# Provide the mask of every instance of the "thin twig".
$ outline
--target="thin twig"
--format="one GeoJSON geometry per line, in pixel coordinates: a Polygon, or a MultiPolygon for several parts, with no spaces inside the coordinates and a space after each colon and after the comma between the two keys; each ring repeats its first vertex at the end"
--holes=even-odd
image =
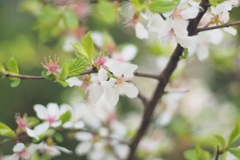
{"type": "MultiPolygon", "coordinates": [[[[42,76],[38,76],[26,75],[20,74],[6,73],[5,76],[11,78],[19,78],[23,80],[31,79],[32,80],[39,80],[46,79],[42,76]]],[[[156,79],[160,78],[157,75],[144,73],[135,72],[134,75],[138,77],[142,77],[147,78],[156,79]]],[[[93,73],[97,73],[98,71],[94,69],[93,70],[89,70],[81,73],[80,76],[93,73]]]]}
{"type": "Polygon", "coordinates": [[[142,102],[145,108],[147,105],[148,100],[147,99],[139,90],[138,97],[142,102]]]}
{"type": "MultiPolygon", "coordinates": [[[[176,68],[184,49],[183,47],[182,47],[178,44],[173,53],[166,67],[162,73],[159,77],[159,82],[151,99],[144,111],[142,121],[136,134],[132,141],[130,147],[130,151],[127,160],[135,160],[135,153],[139,143],[146,132],[150,124],[153,113],[156,106],[158,102],[163,95],[164,94],[164,90],[173,72],[176,68]]],[[[195,18],[190,20],[188,28],[187,28],[189,36],[192,36],[197,27],[198,24],[201,19],[206,12],[209,6],[209,1],[207,0],[202,0],[199,7],[203,8],[203,11],[199,12],[198,16],[195,18]]]]}
{"type": "Polygon", "coordinates": [[[158,75],[145,73],[135,72],[134,75],[138,77],[150,78],[154,79],[159,80],[159,76],[158,75]]]}
{"type": "Polygon", "coordinates": [[[229,27],[233,26],[240,25],[240,21],[236,21],[234,22],[228,23],[221,25],[209,27],[199,28],[196,29],[196,34],[200,32],[212,30],[217,29],[229,27]]]}
{"type": "Polygon", "coordinates": [[[216,153],[215,160],[218,160],[220,155],[224,153],[221,149],[220,151],[218,145],[217,147],[217,152],[216,153]]]}

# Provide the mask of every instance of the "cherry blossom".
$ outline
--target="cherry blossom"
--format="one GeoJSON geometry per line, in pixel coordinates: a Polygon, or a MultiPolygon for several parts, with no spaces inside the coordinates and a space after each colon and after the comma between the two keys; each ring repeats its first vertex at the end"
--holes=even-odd
{"type": "Polygon", "coordinates": [[[61,125],[61,121],[59,119],[60,115],[61,117],[62,112],[56,103],[49,103],[46,109],[43,105],[39,104],[34,105],[34,110],[36,113],[38,118],[44,121],[44,122],[36,126],[34,129],[38,134],[39,135],[48,130],[50,126],[51,127],[57,127],[61,125]]]}
{"type": "Polygon", "coordinates": [[[17,114],[15,118],[16,118],[16,121],[18,125],[18,132],[25,131],[29,137],[32,137],[38,140],[39,140],[39,138],[35,132],[33,132],[35,131],[29,128],[29,123],[27,121],[27,117],[25,114],[24,117],[21,118],[20,115],[17,114]]]}
{"type": "Polygon", "coordinates": [[[38,144],[32,144],[31,147],[32,148],[43,154],[46,154],[52,156],[57,156],[61,155],[61,152],[65,153],[70,154],[73,152],[63,147],[54,145],[47,145],[46,143],[42,142],[38,144]]]}
{"type": "Polygon", "coordinates": [[[4,155],[3,160],[17,160],[26,159],[26,160],[30,159],[31,154],[35,151],[31,148],[30,150],[30,148],[26,148],[24,144],[22,143],[17,143],[13,148],[13,150],[14,154],[5,156],[4,155]]]}
{"type": "Polygon", "coordinates": [[[82,119],[84,112],[86,106],[83,104],[76,104],[72,106],[66,104],[62,104],[64,105],[61,105],[61,109],[63,113],[68,112],[66,111],[70,111],[71,115],[71,119],[63,124],[63,128],[67,128],[80,129],[84,127],[84,121],[83,123],[82,119]]]}
{"type": "Polygon", "coordinates": [[[49,61],[48,63],[46,57],[45,59],[45,63],[46,64],[42,63],[44,69],[45,68],[47,70],[47,74],[51,75],[49,74],[57,75],[58,72],[60,68],[59,63],[60,63],[58,58],[55,56],[53,61],[49,56],[49,61]]]}

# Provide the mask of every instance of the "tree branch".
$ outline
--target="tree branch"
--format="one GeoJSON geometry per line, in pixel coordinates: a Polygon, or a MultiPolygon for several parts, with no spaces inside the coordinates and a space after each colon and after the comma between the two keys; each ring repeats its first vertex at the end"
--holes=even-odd
{"type": "Polygon", "coordinates": [[[224,153],[221,149],[220,151],[218,145],[217,147],[217,152],[216,153],[215,160],[218,160],[220,155],[224,153]]]}
{"type": "MultiPolygon", "coordinates": [[[[20,74],[6,73],[5,76],[11,78],[19,78],[23,80],[31,79],[32,80],[39,80],[46,79],[42,76],[39,76],[25,75],[20,74]]],[[[157,75],[144,73],[135,72],[134,75],[138,77],[141,77],[154,79],[158,80],[160,78],[157,75]]],[[[84,72],[80,74],[80,76],[93,73],[97,73],[97,70],[93,69],[94,70],[89,70],[84,72]]]]}
{"type": "Polygon", "coordinates": [[[154,79],[159,80],[159,76],[157,75],[144,73],[136,72],[133,74],[138,77],[150,78],[154,79]]]}
{"type": "Polygon", "coordinates": [[[196,29],[196,34],[198,34],[200,32],[212,30],[217,29],[229,27],[233,26],[240,25],[240,21],[236,21],[234,22],[228,23],[221,25],[211,27],[199,28],[196,29]]]}
{"type": "MultiPolygon", "coordinates": [[[[173,72],[176,68],[184,49],[183,47],[182,47],[178,44],[173,53],[167,65],[162,73],[159,77],[159,82],[151,99],[144,111],[142,121],[138,130],[130,145],[130,151],[127,160],[135,160],[135,153],[139,143],[142,138],[147,130],[149,125],[150,125],[151,119],[155,108],[158,102],[164,93],[164,90],[173,72]]],[[[189,36],[190,36],[194,35],[194,31],[195,31],[199,22],[203,16],[206,12],[209,6],[209,1],[207,0],[202,0],[199,6],[203,8],[203,11],[199,12],[198,16],[195,18],[190,20],[189,23],[188,28],[187,28],[189,36]]]]}

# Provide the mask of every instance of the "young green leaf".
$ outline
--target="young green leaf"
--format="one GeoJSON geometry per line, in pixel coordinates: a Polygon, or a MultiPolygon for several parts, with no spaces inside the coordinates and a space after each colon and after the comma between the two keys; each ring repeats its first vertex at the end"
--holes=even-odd
{"type": "Polygon", "coordinates": [[[21,80],[22,79],[13,79],[10,85],[12,87],[16,87],[20,84],[21,80]]]}
{"type": "Polygon", "coordinates": [[[192,150],[188,150],[184,152],[184,156],[186,160],[198,160],[198,158],[197,153],[195,149],[190,149],[192,150]]]}
{"type": "Polygon", "coordinates": [[[0,63],[0,73],[5,74],[6,74],[6,71],[4,66],[0,63]]]}
{"type": "Polygon", "coordinates": [[[68,85],[68,84],[65,80],[57,79],[54,81],[56,82],[63,86],[63,87],[67,87],[68,85]]]}
{"type": "Polygon", "coordinates": [[[65,12],[64,10],[64,21],[68,29],[75,29],[78,25],[78,16],[77,18],[76,14],[72,13],[74,12],[70,10],[66,10],[65,12]]]}
{"type": "Polygon", "coordinates": [[[228,150],[230,153],[239,159],[240,159],[240,148],[232,148],[228,150]]]}
{"type": "Polygon", "coordinates": [[[230,148],[234,148],[240,146],[240,135],[239,135],[234,138],[233,139],[229,145],[230,148]]]}
{"type": "Polygon", "coordinates": [[[90,34],[90,32],[88,32],[85,36],[82,41],[82,45],[86,52],[87,52],[88,56],[88,59],[91,63],[94,53],[94,43],[90,34]]]}
{"type": "Polygon", "coordinates": [[[224,149],[226,144],[224,138],[223,137],[219,135],[215,135],[215,137],[218,141],[221,146],[222,149],[224,149]]]}
{"type": "Polygon", "coordinates": [[[159,13],[163,13],[168,12],[172,10],[176,7],[177,3],[177,1],[173,1],[161,0],[152,0],[150,4],[147,5],[149,6],[147,6],[150,11],[152,12],[159,13]]]}
{"type": "Polygon", "coordinates": [[[84,48],[83,49],[83,45],[82,47],[79,43],[74,43],[76,44],[72,44],[72,45],[75,50],[79,55],[83,55],[85,58],[89,60],[89,58],[88,54],[84,48]]]}
{"type": "Polygon", "coordinates": [[[0,123],[0,136],[8,137],[9,138],[15,138],[16,136],[15,132],[9,127],[5,124],[1,122],[0,123]]]}
{"type": "Polygon", "coordinates": [[[116,12],[114,7],[112,3],[104,1],[100,1],[97,5],[96,7],[97,7],[98,14],[96,14],[97,18],[99,18],[100,17],[102,21],[107,22],[105,23],[111,24],[115,22],[116,20],[116,12]]]}
{"type": "Polygon", "coordinates": [[[88,64],[86,58],[85,58],[82,56],[79,57],[75,59],[72,59],[66,62],[65,63],[66,66],[68,70],[68,76],[73,77],[71,76],[76,76],[83,72],[83,70],[84,72],[88,64]]]}
{"type": "Polygon", "coordinates": [[[238,123],[230,134],[228,138],[228,146],[231,145],[232,142],[234,138],[238,136],[239,132],[239,125],[238,123]]]}
{"type": "Polygon", "coordinates": [[[185,48],[182,56],[180,56],[180,59],[186,59],[188,56],[188,48],[185,48]]]}
{"type": "Polygon", "coordinates": [[[71,119],[71,115],[72,116],[70,111],[69,110],[67,111],[60,116],[59,120],[61,120],[62,124],[63,124],[71,119]]]}
{"type": "Polygon", "coordinates": [[[27,121],[28,127],[31,127],[29,128],[36,126],[38,123],[39,125],[40,120],[38,118],[34,117],[27,117],[27,121]]]}
{"type": "Polygon", "coordinates": [[[17,62],[13,57],[11,58],[10,58],[7,64],[7,68],[9,72],[17,74],[19,74],[19,71],[17,62]]]}
{"type": "Polygon", "coordinates": [[[68,71],[68,66],[65,64],[64,63],[59,73],[59,76],[58,76],[61,80],[65,80],[68,76],[69,70],[68,71]]]}
{"type": "Polygon", "coordinates": [[[59,133],[55,133],[54,135],[54,139],[58,142],[60,143],[63,142],[63,136],[59,133]]]}
{"type": "Polygon", "coordinates": [[[45,79],[49,80],[53,80],[55,78],[53,74],[51,74],[49,75],[47,71],[48,70],[43,70],[41,73],[41,74],[45,79]]]}

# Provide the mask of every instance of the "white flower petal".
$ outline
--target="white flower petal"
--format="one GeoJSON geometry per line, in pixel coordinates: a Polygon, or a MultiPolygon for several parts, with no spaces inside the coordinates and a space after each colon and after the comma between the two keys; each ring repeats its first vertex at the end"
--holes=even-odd
{"type": "Polygon", "coordinates": [[[123,75],[124,75],[124,77],[128,79],[134,77],[134,71],[139,67],[137,65],[131,64],[126,64],[125,71],[123,75]]]}
{"type": "Polygon", "coordinates": [[[174,20],[174,23],[172,24],[174,29],[175,35],[176,33],[177,38],[184,39],[187,37],[188,37],[188,33],[187,29],[189,21],[185,20],[174,20]]]}
{"type": "Polygon", "coordinates": [[[136,37],[138,37],[140,39],[148,39],[149,35],[148,31],[147,31],[143,25],[139,22],[135,25],[136,37]]]}
{"type": "Polygon", "coordinates": [[[73,77],[69,78],[65,80],[68,84],[70,87],[77,86],[81,86],[83,82],[80,80],[78,80],[80,79],[76,77],[73,77]]]}
{"type": "Polygon", "coordinates": [[[189,7],[181,11],[181,13],[180,13],[182,18],[186,20],[195,18],[198,14],[199,12],[199,7],[198,7],[192,6],[194,7],[189,7]]]}
{"type": "Polygon", "coordinates": [[[60,126],[62,123],[61,121],[57,121],[53,123],[51,123],[51,126],[55,128],[60,126]]]}
{"type": "Polygon", "coordinates": [[[38,118],[42,120],[46,120],[48,115],[48,111],[47,110],[44,106],[40,104],[36,104],[35,106],[34,104],[34,110],[36,113],[38,118]]]}
{"type": "Polygon", "coordinates": [[[40,135],[48,130],[50,126],[48,122],[43,122],[45,123],[42,123],[38,125],[34,128],[34,132],[38,135],[40,135]]]}
{"type": "Polygon", "coordinates": [[[59,118],[58,117],[60,112],[58,111],[60,111],[58,105],[59,104],[53,103],[48,103],[47,105],[48,115],[51,116],[59,118]]]}
{"type": "Polygon", "coordinates": [[[138,93],[138,90],[133,84],[126,82],[124,85],[125,94],[130,98],[134,98],[137,97],[138,93]]]}
{"type": "Polygon", "coordinates": [[[115,153],[117,154],[120,159],[125,159],[128,154],[130,149],[127,145],[117,144],[114,148],[115,153]]]}
{"type": "Polygon", "coordinates": [[[101,83],[101,81],[106,81],[108,77],[107,72],[103,67],[101,67],[98,73],[98,77],[101,83]]]}
{"type": "Polygon", "coordinates": [[[129,61],[133,59],[136,55],[137,51],[137,47],[134,45],[130,45],[132,44],[125,46],[121,52],[119,56],[121,56],[121,60],[122,59],[125,61],[129,61]]]}
{"type": "Polygon", "coordinates": [[[77,132],[76,135],[76,139],[80,141],[88,141],[92,139],[93,137],[93,135],[89,133],[85,132],[77,132]]]}
{"type": "Polygon", "coordinates": [[[92,142],[88,142],[87,140],[87,142],[83,142],[77,145],[76,149],[75,150],[76,154],[78,155],[82,155],[86,154],[91,150],[92,146],[92,142]]]}
{"type": "Polygon", "coordinates": [[[224,31],[228,32],[230,34],[235,36],[237,34],[237,30],[235,28],[231,27],[226,27],[228,28],[224,28],[224,31]]]}
{"type": "Polygon", "coordinates": [[[13,148],[13,152],[19,152],[23,150],[24,148],[25,150],[25,145],[22,143],[17,143],[13,148]]]}
{"type": "Polygon", "coordinates": [[[35,132],[33,132],[35,131],[28,128],[25,128],[26,130],[27,135],[31,137],[37,139],[35,140],[39,140],[39,138],[35,132]]]}

